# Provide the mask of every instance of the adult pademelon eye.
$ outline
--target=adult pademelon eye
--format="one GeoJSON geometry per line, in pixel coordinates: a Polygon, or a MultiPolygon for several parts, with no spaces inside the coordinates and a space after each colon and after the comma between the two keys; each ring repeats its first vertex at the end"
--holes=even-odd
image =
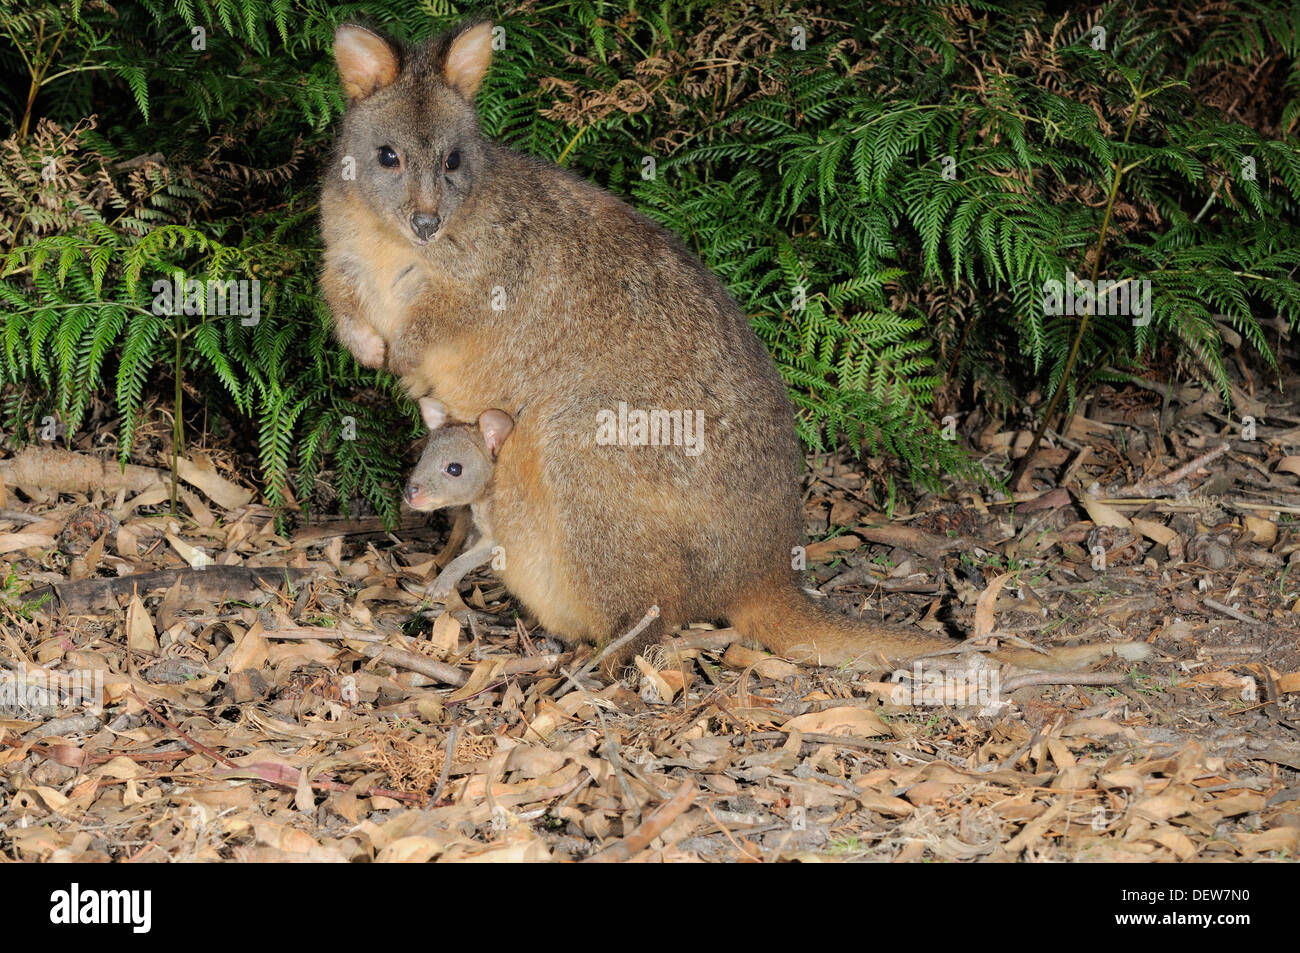
{"type": "Polygon", "coordinates": [[[388,146],[381,146],[378,151],[378,158],[381,165],[390,168],[396,168],[400,163],[400,159],[395,150],[388,146]]]}
{"type": "Polygon", "coordinates": [[[461,159],[459,151],[454,150],[448,154],[445,160],[445,167],[447,171],[453,171],[459,167],[461,159]]]}
{"type": "Polygon", "coordinates": [[[453,477],[458,477],[462,474],[463,470],[462,464],[455,462],[448,464],[445,469],[446,473],[453,477]]]}

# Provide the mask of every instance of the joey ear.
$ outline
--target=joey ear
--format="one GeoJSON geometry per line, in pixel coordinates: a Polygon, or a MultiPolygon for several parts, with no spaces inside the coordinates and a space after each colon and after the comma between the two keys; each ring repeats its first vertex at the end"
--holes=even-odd
{"type": "Polygon", "coordinates": [[[433,398],[423,397],[418,402],[423,420],[430,431],[437,430],[448,419],[445,405],[433,398]]]}
{"type": "Polygon", "coordinates": [[[453,39],[444,59],[443,70],[443,79],[467,100],[472,101],[479,88],[486,73],[491,59],[493,25],[489,22],[480,22],[462,32],[453,39]]]}
{"type": "Polygon", "coordinates": [[[491,409],[482,413],[479,418],[479,427],[489,451],[494,458],[513,429],[514,425],[513,419],[506,412],[496,409],[491,409]]]}
{"type": "Polygon", "coordinates": [[[400,67],[397,51],[389,42],[374,32],[354,24],[342,24],[335,33],[334,54],[346,95],[350,103],[361,100],[392,83],[397,77],[400,67]]]}

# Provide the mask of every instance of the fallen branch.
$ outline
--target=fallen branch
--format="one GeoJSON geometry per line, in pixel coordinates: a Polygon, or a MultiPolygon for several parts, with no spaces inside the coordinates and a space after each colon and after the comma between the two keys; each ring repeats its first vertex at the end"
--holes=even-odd
{"type": "Polygon", "coordinates": [[[170,478],[166,472],[150,467],[128,464],[123,468],[114,460],[53,447],[30,446],[0,463],[0,475],[7,485],[25,489],[40,490],[50,494],[65,493],[90,494],[98,490],[110,499],[122,491],[132,496],[151,487],[166,485],[170,478]]]}
{"type": "MultiPolygon", "coordinates": [[[[389,531],[382,519],[376,517],[358,520],[331,520],[296,530],[291,537],[293,543],[300,545],[336,538],[369,535],[384,535],[389,531]]],[[[401,514],[396,530],[400,533],[423,529],[428,525],[427,514],[419,513],[401,514]]]]}
{"type": "MultiPolygon", "coordinates": [[[[100,491],[110,500],[119,493],[128,493],[133,496],[157,486],[169,487],[173,476],[166,470],[131,464],[122,467],[114,460],[76,451],[44,446],[29,446],[10,458],[0,462],[0,476],[8,485],[49,494],[66,493],[92,494],[100,491]]],[[[176,476],[198,489],[224,509],[230,510],[246,505],[252,498],[252,492],[229,481],[217,474],[210,463],[201,458],[197,461],[182,457],[175,461],[176,476]]]]}
{"type": "Polygon", "coordinates": [[[377,645],[361,645],[354,650],[369,658],[374,659],[415,672],[437,681],[459,687],[466,684],[468,677],[464,672],[457,668],[399,648],[377,645]]]}
{"type": "Polygon", "coordinates": [[[854,533],[868,541],[900,548],[931,558],[937,558],[951,550],[968,548],[972,541],[968,539],[957,537],[940,537],[915,527],[902,526],[889,524],[881,526],[862,526],[855,529],[854,533]]]}
{"type": "Polygon", "coordinates": [[[83,748],[70,744],[65,745],[27,744],[18,741],[0,740],[0,745],[12,748],[25,748],[30,753],[47,758],[67,767],[80,768],[107,763],[117,758],[124,758],[137,763],[181,761],[191,757],[193,753],[186,751],[144,752],[121,751],[98,753],[87,751],[83,748]]]}
{"type": "Polygon", "coordinates": [[[708,630],[665,641],[664,647],[667,651],[675,653],[690,651],[723,651],[744,637],[735,629],[729,627],[720,629],[708,630]]]}
{"type": "Polygon", "coordinates": [[[299,582],[320,576],[319,570],[284,567],[258,567],[213,565],[202,569],[186,568],[153,571],[112,578],[90,578],[38,588],[22,595],[23,604],[46,613],[55,607],[74,613],[117,610],[118,599],[136,592],[142,596],[150,590],[169,589],[179,581],[183,589],[210,601],[248,601],[266,593],[265,587],[299,582]],[[46,595],[54,597],[41,606],[35,605],[46,595]]]}
{"type": "Polygon", "coordinates": [[[1058,684],[1075,685],[1103,685],[1120,684],[1127,680],[1125,673],[1099,672],[1080,672],[1033,672],[1011,678],[1001,685],[1001,694],[1007,695],[1021,688],[1038,685],[1058,684]]]}
{"type": "Polygon", "coordinates": [[[1180,468],[1155,479],[1141,480],[1127,487],[1111,489],[1110,495],[1116,497],[1167,497],[1173,493],[1177,484],[1184,479],[1226,453],[1230,448],[1228,442],[1202,454],[1180,468]]]}

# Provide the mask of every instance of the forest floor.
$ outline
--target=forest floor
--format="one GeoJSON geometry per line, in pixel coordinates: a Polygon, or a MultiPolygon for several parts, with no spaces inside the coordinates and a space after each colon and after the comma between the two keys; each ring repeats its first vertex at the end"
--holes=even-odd
{"type": "MultiPolygon", "coordinates": [[[[864,486],[882,486],[882,463],[813,459],[805,493],[811,584],[846,612],[1015,645],[1149,645],[1147,659],[1099,658],[1070,684],[1047,684],[972,653],[938,681],[912,683],[908,673],[803,668],[699,629],[647,654],[622,683],[581,675],[587,649],[569,654],[526,621],[487,568],[470,577],[448,609],[422,598],[446,535],[445,520],[410,515],[390,534],[375,520],[325,520],[281,535],[219,447],[189,453],[175,516],[164,461],[120,474],[81,451],[46,448],[0,461],[0,565],[6,573],[0,628],[0,852],[19,860],[801,860],[1294,860],[1300,851],[1300,581],[1289,571],[1300,550],[1300,408],[1242,373],[1231,420],[1215,396],[1191,387],[1107,386],[1040,449],[1012,503],[980,487],[956,487],[888,515],[873,510],[864,486]]],[[[995,469],[1029,437],[968,418],[962,433],[995,469]]]]}

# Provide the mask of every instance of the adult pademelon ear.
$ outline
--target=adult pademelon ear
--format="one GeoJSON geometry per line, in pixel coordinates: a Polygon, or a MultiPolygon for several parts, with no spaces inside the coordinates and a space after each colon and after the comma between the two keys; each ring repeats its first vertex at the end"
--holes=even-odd
{"type": "Polygon", "coordinates": [[[514,425],[513,419],[506,412],[496,409],[492,409],[483,412],[479,417],[478,424],[490,454],[495,458],[502,445],[513,429],[514,425]]]}
{"type": "Polygon", "coordinates": [[[334,55],[348,101],[354,102],[365,98],[389,85],[397,78],[400,68],[398,52],[390,42],[366,28],[352,24],[343,24],[335,32],[334,55]]]}
{"type": "Polygon", "coordinates": [[[493,23],[487,21],[476,23],[464,29],[452,38],[443,61],[443,79],[468,101],[473,101],[491,62],[493,23]]]}

